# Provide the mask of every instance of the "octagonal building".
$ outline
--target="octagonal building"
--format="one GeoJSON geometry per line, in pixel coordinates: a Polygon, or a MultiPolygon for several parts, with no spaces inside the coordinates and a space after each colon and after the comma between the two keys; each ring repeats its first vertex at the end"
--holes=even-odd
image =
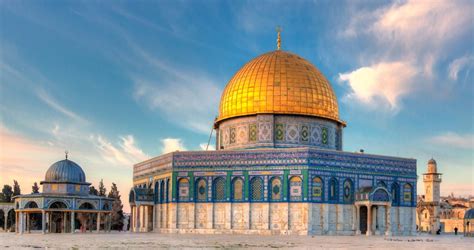
{"type": "Polygon", "coordinates": [[[411,235],[415,233],[416,183],[416,160],[404,158],[343,151],[343,130],[346,124],[339,116],[338,102],[330,81],[311,63],[298,55],[278,49],[254,58],[244,65],[230,80],[224,90],[220,102],[219,113],[214,123],[216,134],[216,150],[177,152],[165,154],[134,165],[133,176],[134,185],[129,195],[132,213],[131,230],[135,232],[186,233],[336,235],[376,234],[381,235],[411,235]]]}

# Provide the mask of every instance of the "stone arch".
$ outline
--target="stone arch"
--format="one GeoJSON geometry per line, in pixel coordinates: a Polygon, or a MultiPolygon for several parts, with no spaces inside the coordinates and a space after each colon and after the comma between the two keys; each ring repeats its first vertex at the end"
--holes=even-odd
{"type": "Polygon", "coordinates": [[[29,201],[25,204],[24,208],[39,208],[37,203],[34,201],[29,201]]]}
{"type": "Polygon", "coordinates": [[[373,190],[370,196],[370,200],[374,201],[378,201],[387,202],[391,201],[391,196],[387,189],[381,186],[379,186],[373,190]]]}
{"type": "Polygon", "coordinates": [[[79,205],[78,209],[85,210],[92,210],[96,209],[94,205],[92,203],[88,202],[83,202],[79,205]]]}
{"type": "Polygon", "coordinates": [[[303,196],[302,193],[302,178],[299,176],[292,176],[289,180],[289,200],[294,201],[301,201],[303,196]]]}
{"type": "Polygon", "coordinates": [[[48,208],[51,209],[65,209],[69,208],[66,202],[62,200],[54,200],[50,202],[48,208]]]}
{"type": "Polygon", "coordinates": [[[16,220],[15,211],[12,207],[11,209],[7,210],[6,215],[7,228],[11,228],[16,224],[16,220]]]}
{"type": "Polygon", "coordinates": [[[244,180],[240,177],[235,177],[232,181],[232,194],[231,194],[233,202],[234,201],[240,201],[244,200],[244,180]]]}

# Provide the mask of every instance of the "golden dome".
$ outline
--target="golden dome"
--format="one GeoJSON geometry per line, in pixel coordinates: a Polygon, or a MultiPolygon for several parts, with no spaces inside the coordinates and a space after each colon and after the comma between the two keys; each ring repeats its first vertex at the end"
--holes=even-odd
{"type": "Polygon", "coordinates": [[[259,56],[244,65],[233,77],[229,82],[223,92],[220,103],[218,121],[240,116],[260,114],[294,114],[320,117],[329,119],[345,125],[339,118],[337,99],[329,82],[319,70],[309,62],[295,54],[279,50],[276,50],[259,56]]]}

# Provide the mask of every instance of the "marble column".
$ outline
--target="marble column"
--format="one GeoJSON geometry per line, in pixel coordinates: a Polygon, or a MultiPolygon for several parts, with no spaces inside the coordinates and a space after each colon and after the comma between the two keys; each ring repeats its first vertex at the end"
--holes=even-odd
{"type": "Polygon", "coordinates": [[[140,215],[141,217],[140,209],[141,211],[141,206],[137,206],[136,213],[136,232],[140,232],[140,227],[141,223],[140,218],[141,220],[140,215]]]}
{"type": "Polygon", "coordinates": [[[61,232],[62,233],[66,233],[67,225],[67,212],[63,212],[63,226],[61,232]]]}
{"type": "Polygon", "coordinates": [[[148,210],[149,206],[144,206],[144,224],[143,222],[144,227],[144,231],[147,232],[148,232],[148,216],[149,212],[148,210]]]}
{"type": "Polygon", "coordinates": [[[156,208],[154,204],[152,207],[153,211],[152,226],[153,227],[152,230],[155,231],[156,229],[156,208]]]}
{"type": "Polygon", "coordinates": [[[97,233],[101,232],[100,231],[101,216],[101,215],[100,211],[98,214],[97,212],[97,233]]]}
{"type": "Polygon", "coordinates": [[[75,233],[75,213],[73,210],[71,213],[71,233],[75,233]]]}
{"type": "Polygon", "coordinates": [[[23,212],[19,212],[19,233],[22,234],[23,234],[23,212]]]}
{"type": "Polygon", "coordinates": [[[366,235],[368,236],[372,235],[372,210],[371,212],[372,208],[371,205],[367,205],[367,230],[366,235]]]}
{"type": "Polygon", "coordinates": [[[360,235],[361,234],[360,227],[360,206],[356,206],[356,217],[355,222],[356,220],[356,227],[355,225],[356,231],[356,235],[360,235]]]}
{"type": "Polygon", "coordinates": [[[29,233],[30,233],[30,213],[26,212],[26,232],[29,233]]]}
{"type": "Polygon", "coordinates": [[[46,213],[43,209],[42,211],[42,234],[45,234],[46,228],[46,213]]]}
{"type": "Polygon", "coordinates": [[[386,206],[385,211],[386,226],[386,230],[385,234],[386,236],[390,236],[392,235],[391,228],[391,206],[386,206]]]}
{"type": "Polygon", "coordinates": [[[4,232],[7,232],[7,227],[8,215],[8,211],[5,213],[4,211],[4,232]]]}

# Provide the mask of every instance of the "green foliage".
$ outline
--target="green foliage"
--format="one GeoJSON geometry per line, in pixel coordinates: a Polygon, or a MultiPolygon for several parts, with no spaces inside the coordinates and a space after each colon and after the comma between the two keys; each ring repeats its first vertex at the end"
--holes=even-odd
{"type": "Polygon", "coordinates": [[[99,184],[99,196],[101,196],[105,197],[106,195],[106,189],[103,183],[103,182],[102,178],[99,184]]]}
{"type": "Polygon", "coordinates": [[[17,181],[15,179],[14,181],[13,192],[13,196],[20,195],[21,193],[20,187],[17,181]]]}
{"type": "Polygon", "coordinates": [[[90,195],[94,195],[98,196],[99,192],[98,191],[94,186],[90,186],[89,189],[89,193],[90,195]]]}
{"type": "Polygon", "coordinates": [[[4,185],[3,189],[2,190],[2,199],[3,197],[2,201],[7,202],[11,202],[11,199],[13,195],[13,190],[11,186],[9,185],[4,185]]]}
{"type": "Polygon", "coordinates": [[[123,209],[123,205],[121,201],[121,196],[115,183],[112,183],[112,186],[110,191],[108,195],[109,198],[113,198],[114,199],[112,207],[112,222],[111,229],[114,230],[122,230],[124,224],[123,222],[124,218],[123,209]]]}
{"type": "Polygon", "coordinates": [[[32,187],[32,192],[33,194],[38,193],[39,193],[39,187],[37,183],[38,182],[34,182],[34,185],[32,187]]]}

